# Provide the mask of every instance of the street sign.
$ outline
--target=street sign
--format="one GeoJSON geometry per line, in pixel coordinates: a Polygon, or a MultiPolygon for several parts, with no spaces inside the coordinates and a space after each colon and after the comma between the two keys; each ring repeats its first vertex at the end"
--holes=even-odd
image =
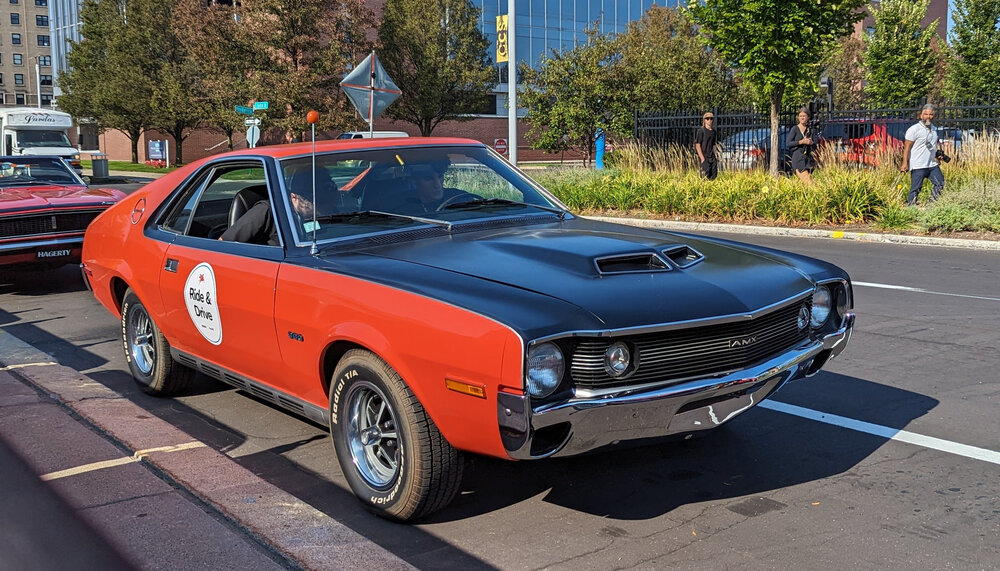
{"type": "Polygon", "coordinates": [[[508,151],[508,143],[506,138],[496,138],[494,141],[494,148],[499,154],[506,155],[508,151]]]}
{"type": "Polygon", "coordinates": [[[269,102],[267,101],[258,101],[260,102],[255,102],[253,105],[253,109],[256,110],[267,110],[269,107],[269,102]]]}
{"type": "Polygon", "coordinates": [[[249,107],[240,105],[236,105],[234,110],[238,113],[248,115],[253,115],[254,110],[249,107]]]}
{"type": "Polygon", "coordinates": [[[259,126],[261,123],[261,119],[257,117],[251,117],[244,120],[244,124],[247,126],[259,126]]]}
{"type": "Polygon", "coordinates": [[[246,134],[247,143],[249,148],[255,148],[256,144],[259,140],[260,136],[260,128],[256,125],[252,125],[248,127],[246,134]]]}

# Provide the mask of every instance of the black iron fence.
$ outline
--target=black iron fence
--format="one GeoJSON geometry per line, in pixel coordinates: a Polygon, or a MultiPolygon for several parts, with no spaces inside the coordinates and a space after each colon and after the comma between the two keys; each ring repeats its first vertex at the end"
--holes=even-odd
{"type": "MultiPolygon", "coordinates": [[[[710,109],[667,111],[635,111],[634,138],[643,144],[672,145],[693,149],[694,137],[701,125],[704,112],[713,111],[723,165],[730,168],[750,168],[767,165],[770,145],[770,109],[732,110],[710,109]]],[[[819,140],[844,161],[870,165],[878,163],[877,155],[896,152],[901,148],[906,129],[915,123],[926,100],[891,107],[863,106],[841,109],[831,107],[828,102],[819,100],[810,103],[811,126],[819,135],[819,140]]],[[[943,102],[936,105],[935,125],[944,146],[958,153],[963,139],[978,134],[1000,134],[1000,100],[978,100],[961,102],[943,102]]],[[[779,149],[783,164],[787,165],[787,150],[785,140],[788,129],[797,124],[798,107],[788,107],[780,111],[779,149]]]]}

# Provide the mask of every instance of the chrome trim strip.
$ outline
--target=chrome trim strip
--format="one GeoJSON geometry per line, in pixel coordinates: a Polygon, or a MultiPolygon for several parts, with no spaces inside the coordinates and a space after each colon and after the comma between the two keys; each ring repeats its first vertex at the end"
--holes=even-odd
{"type": "Polygon", "coordinates": [[[594,337],[598,338],[661,332],[687,328],[730,323],[750,320],[757,318],[766,313],[780,309],[801,301],[811,295],[816,290],[812,288],[794,296],[748,313],[742,313],[723,316],[666,323],[662,324],[641,326],[629,328],[587,331],[583,330],[561,333],[536,339],[529,342],[528,346],[558,339],[581,337],[594,337]]]}
{"type": "Polygon", "coordinates": [[[327,409],[309,403],[280,390],[204,360],[189,353],[184,352],[171,347],[170,352],[175,361],[185,366],[188,361],[195,363],[197,371],[278,406],[326,427],[329,425],[328,413],[327,409]],[[228,374],[235,379],[227,378],[228,374]]]}

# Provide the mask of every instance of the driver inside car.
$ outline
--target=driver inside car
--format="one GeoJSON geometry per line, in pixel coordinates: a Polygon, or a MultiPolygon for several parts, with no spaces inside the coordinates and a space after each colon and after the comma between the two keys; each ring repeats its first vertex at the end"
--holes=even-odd
{"type": "Polygon", "coordinates": [[[454,188],[443,187],[444,172],[448,166],[425,164],[416,164],[408,167],[406,172],[414,184],[416,200],[424,212],[433,212],[448,204],[461,201],[460,197],[465,196],[474,197],[470,193],[454,188]]]}

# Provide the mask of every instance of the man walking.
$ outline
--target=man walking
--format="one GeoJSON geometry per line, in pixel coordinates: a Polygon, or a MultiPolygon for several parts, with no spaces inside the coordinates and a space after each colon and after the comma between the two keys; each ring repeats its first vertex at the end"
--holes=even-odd
{"type": "Polygon", "coordinates": [[[936,201],[944,188],[945,180],[936,158],[944,154],[938,148],[938,138],[936,130],[932,123],[935,113],[934,105],[928,104],[921,109],[919,122],[913,125],[906,131],[902,157],[901,173],[910,170],[911,182],[907,202],[910,207],[916,205],[917,197],[922,187],[924,179],[929,178],[932,184],[930,203],[936,201]]]}
{"type": "Polygon", "coordinates": [[[714,116],[712,112],[708,112],[703,115],[703,125],[698,131],[695,137],[695,148],[699,157],[701,174],[709,180],[714,180],[717,176],[716,148],[717,138],[717,134],[714,128],[714,116]]]}

